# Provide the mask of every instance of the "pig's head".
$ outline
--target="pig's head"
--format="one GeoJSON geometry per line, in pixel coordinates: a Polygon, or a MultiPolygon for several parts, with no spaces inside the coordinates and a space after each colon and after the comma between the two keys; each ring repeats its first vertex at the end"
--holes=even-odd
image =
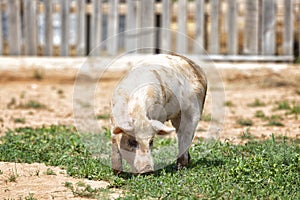
{"type": "Polygon", "coordinates": [[[122,159],[123,157],[130,166],[131,166],[134,173],[148,173],[154,171],[154,165],[151,153],[153,144],[153,139],[156,134],[167,134],[172,132],[175,130],[173,127],[169,127],[165,125],[161,122],[156,120],[133,120],[133,122],[122,125],[117,126],[112,129],[112,141],[114,146],[112,154],[112,166],[115,171],[122,171],[122,159]]]}

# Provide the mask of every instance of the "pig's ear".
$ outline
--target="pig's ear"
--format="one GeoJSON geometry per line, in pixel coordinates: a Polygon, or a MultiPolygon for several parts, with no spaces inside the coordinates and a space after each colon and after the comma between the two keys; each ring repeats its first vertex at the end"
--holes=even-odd
{"type": "Polygon", "coordinates": [[[170,127],[169,127],[159,121],[155,120],[151,120],[151,124],[155,131],[157,131],[157,134],[161,135],[168,134],[176,130],[174,129],[176,128],[170,127]]]}
{"type": "Polygon", "coordinates": [[[114,128],[113,129],[113,134],[119,134],[124,132],[129,133],[133,131],[133,129],[130,125],[126,123],[127,124],[121,125],[123,126],[118,126],[114,128]]]}

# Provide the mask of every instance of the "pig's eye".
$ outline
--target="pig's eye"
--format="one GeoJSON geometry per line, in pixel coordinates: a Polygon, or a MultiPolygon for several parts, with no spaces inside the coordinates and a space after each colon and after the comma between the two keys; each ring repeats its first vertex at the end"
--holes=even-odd
{"type": "Polygon", "coordinates": [[[153,139],[149,141],[151,142],[149,144],[151,148],[153,145],[153,139]]]}
{"type": "Polygon", "coordinates": [[[135,148],[138,146],[138,142],[135,140],[129,139],[128,141],[128,145],[135,148]]]}

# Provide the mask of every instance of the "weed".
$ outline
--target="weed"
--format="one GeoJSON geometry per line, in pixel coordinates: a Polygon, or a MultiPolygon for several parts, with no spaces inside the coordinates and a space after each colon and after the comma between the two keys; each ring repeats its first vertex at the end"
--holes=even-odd
{"type": "Polygon", "coordinates": [[[290,109],[290,105],[288,101],[280,101],[282,102],[278,102],[277,105],[276,109],[279,110],[289,110],[290,109]]]}
{"type": "Polygon", "coordinates": [[[250,132],[250,128],[247,128],[242,134],[240,138],[243,139],[249,139],[250,140],[255,138],[250,132]]]}
{"type": "Polygon", "coordinates": [[[14,118],[14,122],[16,123],[20,123],[25,124],[26,123],[26,119],[24,118],[14,118]]]}
{"type": "Polygon", "coordinates": [[[73,188],[73,184],[70,182],[65,182],[64,185],[65,187],[70,189],[73,188]]]}
{"type": "Polygon", "coordinates": [[[268,118],[262,110],[257,110],[255,113],[255,117],[263,119],[267,119],[268,118]]]}
{"type": "Polygon", "coordinates": [[[272,116],[267,118],[268,122],[266,125],[269,126],[284,126],[284,124],[283,124],[279,121],[284,119],[280,116],[276,115],[272,115],[272,116]]]}
{"type": "Polygon", "coordinates": [[[25,92],[23,92],[25,91],[21,92],[20,97],[22,99],[26,98],[25,97],[25,92]]]}
{"type": "Polygon", "coordinates": [[[251,119],[247,119],[241,118],[237,120],[236,123],[242,126],[252,126],[253,124],[252,120],[251,119]]]}
{"type": "Polygon", "coordinates": [[[33,193],[29,193],[29,196],[27,196],[26,195],[25,200],[36,200],[36,198],[34,198],[34,194],[33,193]]]}
{"type": "Polygon", "coordinates": [[[280,122],[279,121],[270,119],[266,125],[269,126],[283,126],[285,125],[280,122]]]}
{"type": "Polygon", "coordinates": [[[17,178],[17,175],[13,173],[9,175],[8,181],[11,182],[16,182],[17,178]]]}
{"type": "Polygon", "coordinates": [[[63,95],[64,91],[62,89],[58,89],[57,92],[59,95],[63,95]]]}
{"type": "Polygon", "coordinates": [[[111,117],[110,116],[109,114],[100,114],[96,116],[96,119],[107,120],[111,117]]]}
{"type": "Polygon", "coordinates": [[[256,98],[254,101],[254,102],[248,104],[249,107],[261,107],[267,105],[265,103],[260,101],[260,100],[256,98]]]}
{"type": "Polygon", "coordinates": [[[206,114],[204,113],[201,117],[202,120],[206,122],[209,122],[213,119],[212,118],[211,114],[206,114]]]}
{"type": "Polygon", "coordinates": [[[293,114],[297,115],[300,114],[300,106],[299,106],[295,104],[290,108],[290,112],[289,110],[288,114],[293,114]]]}
{"type": "Polygon", "coordinates": [[[98,190],[97,189],[93,189],[90,185],[86,185],[84,182],[80,181],[78,183],[77,181],[75,188],[71,182],[65,182],[64,185],[65,187],[70,189],[75,197],[79,197],[94,198],[97,196],[98,192],[98,190]]]}
{"type": "Polygon", "coordinates": [[[224,104],[225,106],[230,107],[234,107],[236,105],[234,104],[230,101],[226,101],[224,104]]]}
{"type": "Polygon", "coordinates": [[[7,105],[7,108],[11,108],[12,106],[16,105],[16,100],[13,96],[10,101],[7,105]]]}
{"type": "Polygon", "coordinates": [[[33,78],[37,80],[42,80],[44,78],[42,70],[36,69],[35,69],[33,73],[33,78]]]}
{"type": "Polygon", "coordinates": [[[80,181],[75,184],[80,187],[85,187],[86,184],[82,181],[80,181]]]}
{"type": "Polygon", "coordinates": [[[39,102],[34,100],[31,100],[29,101],[25,104],[21,104],[17,107],[22,108],[24,108],[29,109],[27,108],[38,109],[42,109],[46,108],[46,105],[43,104],[39,102]]]}
{"type": "Polygon", "coordinates": [[[57,175],[51,168],[47,168],[46,172],[43,173],[46,175],[57,175]]]}

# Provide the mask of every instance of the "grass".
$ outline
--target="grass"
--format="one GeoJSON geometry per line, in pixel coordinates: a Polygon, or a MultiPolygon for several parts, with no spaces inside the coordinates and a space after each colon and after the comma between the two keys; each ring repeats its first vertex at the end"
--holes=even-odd
{"type": "Polygon", "coordinates": [[[47,168],[46,172],[43,173],[46,175],[56,175],[56,174],[51,168],[47,168]]]}
{"type": "Polygon", "coordinates": [[[46,104],[45,106],[44,104],[34,100],[29,100],[28,102],[24,104],[21,104],[17,107],[22,108],[27,108],[38,109],[42,109],[46,108],[46,104]]]}
{"type": "Polygon", "coordinates": [[[34,194],[33,193],[29,193],[29,195],[25,197],[25,200],[36,200],[38,199],[34,198],[34,194]]]}
{"type": "Polygon", "coordinates": [[[287,101],[279,101],[281,102],[277,102],[277,107],[274,109],[279,110],[289,110],[291,108],[289,102],[287,101]]]}
{"type": "Polygon", "coordinates": [[[42,70],[36,69],[35,69],[33,73],[33,78],[37,80],[42,80],[44,77],[42,70]]]}
{"type": "Polygon", "coordinates": [[[73,195],[76,197],[94,198],[97,198],[102,190],[100,189],[94,189],[89,185],[83,182],[79,181],[80,182],[77,182],[75,186],[70,182],[65,182],[64,186],[72,191],[73,195]]]}
{"type": "Polygon", "coordinates": [[[277,102],[277,107],[274,108],[274,110],[286,110],[286,115],[292,115],[294,114],[296,119],[297,119],[299,114],[300,114],[300,106],[295,103],[297,102],[293,102],[292,105],[287,101],[280,101],[282,102],[277,102]]]}
{"type": "Polygon", "coordinates": [[[109,114],[98,114],[96,117],[96,119],[107,120],[111,117],[110,116],[109,114]]]}
{"type": "Polygon", "coordinates": [[[206,121],[204,122],[209,122],[213,119],[212,118],[211,114],[202,113],[204,114],[201,116],[201,120],[206,121]]]}
{"type": "MultiPolygon", "coordinates": [[[[236,145],[214,141],[208,142],[197,141],[190,149],[191,164],[186,168],[177,172],[174,161],[165,168],[150,175],[139,175],[135,176],[125,173],[115,177],[109,167],[103,164],[101,157],[93,155],[84,141],[88,135],[80,135],[73,127],[56,126],[37,128],[21,128],[9,131],[0,139],[0,161],[29,163],[38,162],[66,169],[67,173],[71,176],[96,180],[107,180],[110,184],[107,188],[94,190],[87,185],[75,185],[66,182],[64,187],[73,188],[73,193],[82,196],[88,195],[101,199],[101,195],[106,194],[117,188],[125,192],[120,199],[197,199],[201,198],[210,199],[300,199],[300,164],[300,151],[299,142],[285,137],[277,138],[273,135],[270,139],[259,141],[250,139],[245,145],[236,145]]],[[[159,138],[156,144],[158,148],[171,143],[171,140],[159,138]]],[[[106,129],[104,136],[109,137],[106,129]]]]}
{"type": "Polygon", "coordinates": [[[248,104],[247,106],[250,107],[261,107],[267,105],[265,103],[256,98],[254,101],[254,102],[248,104]]]}
{"type": "Polygon", "coordinates": [[[268,118],[262,110],[258,110],[256,111],[254,116],[257,118],[260,118],[264,120],[268,118]]]}
{"type": "Polygon", "coordinates": [[[250,128],[247,128],[242,134],[240,138],[244,140],[246,139],[251,140],[255,138],[255,136],[253,136],[250,132],[250,128]]]}
{"type": "Polygon", "coordinates": [[[252,126],[253,124],[252,120],[250,119],[241,118],[237,120],[236,123],[242,126],[252,126]]]}
{"type": "Polygon", "coordinates": [[[266,116],[263,111],[259,110],[255,112],[255,117],[259,118],[265,121],[267,121],[266,127],[267,126],[284,126],[284,124],[280,122],[284,119],[280,116],[276,115],[266,116]]]}
{"type": "Polygon", "coordinates": [[[236,105],[234,103],[230,101],[227,101],[223,104],[227,107],[234,107],[236,105]]]}
{"type": "Polygon", "coordinates": [[[18,178],[17,174],[13,173],[11,173],[8,178],[8,181],[11,182],[16,182],[17,180],[17,176],[18,178]]]}
{"type": "Polygon", "coordinates": [[[25,124],[26,123],[26,119],[24,118],[15,118],[12,120],[16,123],[20,123],[25,124]]]}

